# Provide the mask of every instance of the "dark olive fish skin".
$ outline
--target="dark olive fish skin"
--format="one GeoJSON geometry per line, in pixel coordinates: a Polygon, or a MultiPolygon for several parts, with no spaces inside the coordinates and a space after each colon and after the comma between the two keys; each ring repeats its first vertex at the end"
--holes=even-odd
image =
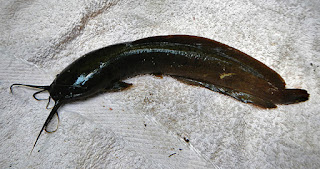
{"type": "MultiPolygon", "coordinates": [[[[231,47],[215,41],[200,37],[185,35],[170,35],[168,36],[159,36],[146,38],[131,42],[122,43],[109,46],[96,50],[84,55],[72,63],[59,74],[50,86],[40,86],[26,85],[24,86],[34,87],[49,91],[51,98],[55,101],[55,105],[39,134],[34,147],[39,137],[61,105],[67,102],[92,96],[103,91],[120,90],[130,87],[132,85],[122,82],[122,80],[142,74],[155,74],[168,75],[185,83],[204,87],[214,91],[228,95],[243,102],[253,104],[263,108],[275,108],[277,104],[290,104],[308,100],[309,95],[306,90],[300,89],[286,89],[284,80],[274,71],[262,63],[240,51],[231,47]]],[[[11,87],[15,85],[25,85],[23,84],[13,84],[11,87]]]]}

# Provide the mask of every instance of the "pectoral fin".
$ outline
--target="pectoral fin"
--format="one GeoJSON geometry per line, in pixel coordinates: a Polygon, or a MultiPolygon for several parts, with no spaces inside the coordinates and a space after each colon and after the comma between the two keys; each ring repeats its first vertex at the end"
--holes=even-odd
{"type": "Polygon", "coordinates": [[[163,78],[163,74],[161,73],[152,73],[152,75],[158,78],[162,79],[163,78]]]}
{"type": "Polygon", "coordinates": [[[112,87],[110,88],[111,87],[106,88],[106,91],[111,92],[116,92],[124,90],[132,86],[132,84],[130,83],[126,83],[121,81],[117,81],[119,82],[114,83],[112,87]]]}

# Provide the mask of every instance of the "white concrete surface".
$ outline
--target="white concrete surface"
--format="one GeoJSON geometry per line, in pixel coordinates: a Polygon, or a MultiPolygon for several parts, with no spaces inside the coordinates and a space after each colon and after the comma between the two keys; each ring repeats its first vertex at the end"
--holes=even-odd
{"type": "Polygon", "coordinates": [[[319,85],[320,80],[319,1],[239,0],[220,1],[214,0],[163,0],[159,1],[115,0],[104,1],[94,0],[47,1],[35,0],[0,0],[0,91],[1,95],[0,108],[0,168],[320,168],[320,108],[319,85]],[[36,101],[31,96],[36,90],[19,87],[14,88],[14,95],[10,94],[9,86],[13,83],[48,85],[63,68],[82,55],[95,49],[116,43],[135,40],[143,37],[169,34],[186,34],[202,36],[222,42],[241,50],[266,64],[279,73],[286,80],[288,88],[304,88],[310,93],[310,101],[293,105],[284,105],[272,110],[265,110],[241,103],[229,97],[202,88],[186,85],[168,77],[161,79],[150,76],[142,76],[126,80],[135,84],[130,90],[114,93],[107,93],[85,100],[65,105],[59,109],[60,123],[58,132],[42,134],[34,151],[30,154],[34,141],[50,110],[45,109],[46,101],[36,101]],[[189,139],[188,144],[183,138],[189,139]]]}

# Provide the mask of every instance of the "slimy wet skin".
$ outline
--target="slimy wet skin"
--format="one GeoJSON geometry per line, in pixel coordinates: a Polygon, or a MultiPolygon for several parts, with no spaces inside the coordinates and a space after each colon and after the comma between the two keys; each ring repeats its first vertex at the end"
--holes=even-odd
{"type": "Polygon", "coordinates": [[[55,101],[55,105],[50,113],[39,134],[34,145],[35,146],[43,130],[45,129],[60,106],[68,102],[89,97],[101,92],[127,89],[132,85],[121,81],[137,75],[146,74],[167,75],[187,84],[200,86],[232,97],[245,103],[249,103],[264,108],[276,108],[276,104],[289,104],[301,102],[308,100],[309,95],[306,90],[300,89],[286,89],[284,80],[274,71],[262,63],[246,54],[234,48],[210,39],[200,37],[185,35],[171,35],[167,36],[160,36],[150,37],[130,42],[121,43],[105,47],[91,52],[81,57],[72,63],[59,74],[50,86],[40,86],[21,84],[13,84],[11,87],[19,85],[43,89],[33,95],[46,90],[50,93],[50,97],[55,101]]]}

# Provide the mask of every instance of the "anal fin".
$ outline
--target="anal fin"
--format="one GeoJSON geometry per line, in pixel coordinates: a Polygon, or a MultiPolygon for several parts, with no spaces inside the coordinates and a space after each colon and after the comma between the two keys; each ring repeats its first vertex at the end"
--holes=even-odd
{"type": "Polygon", "coordinates": [[[272,101],[260,98],[251,94],[246,93],[233,89],[212,84],[195,80],[182,77],[178,76],[172,76],[172,75],[170,76],[184,83],[197,86],[204,87],[210,90],[224,94],[234,98],[242,102],[246,103],[250,103],[263,108],[275,108],[277,107],[272,101]]]}

